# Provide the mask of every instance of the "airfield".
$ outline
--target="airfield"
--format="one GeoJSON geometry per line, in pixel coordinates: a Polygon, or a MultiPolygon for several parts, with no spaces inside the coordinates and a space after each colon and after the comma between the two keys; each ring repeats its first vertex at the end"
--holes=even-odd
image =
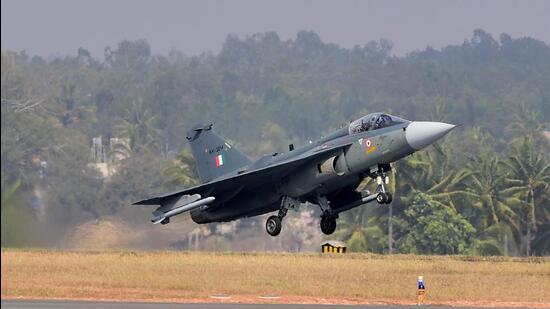
{"type": "MultiPolygon", "coordinates": [[[[2,308],[18,309],[55,308],[66,309],[64,308],[79,309],[106,308],[123,309],[131,308],[136,309],[152,308],[157,309],[235,309],[239,308],[246,309],[311,309],[321,308],[328,309],[397,309],[418,308],[418,306],[401,306],[379,305],[311,305],[289,304],[232,304],[210,303],[211,304],[197,303],[186,304],[178,303],[143,303],[121,302],[63,301],[53,301],[49,300],[43,301],[33,301],[7,300],[2,302],[2,308]]],[[[437,306],[441,309],[454,308],[460,308],[461,307],[437,306]]]]}
{"type": "MultiPolygon", "coordinates": [[[[74,251],[2,249],[1,282],[2,307],[13,308],[41,307],[45,308],[66,307],[64,301],[88,301],[117,302],[115,308],[125,308],[125,304],[158,303],[157,308],[174,308],[173,303],[206,303],[203,308],[234,308],[224,304],[286,305],[277,308],[312,308],[293,305],[351,305],[373,307],[411,306],[416,304],[416,280],[418,275],[424,275],[427,289],[427,305],[462,307],[519,307],[550,308],[550,258],[511,258],[497,257],[384,255],[363,254],[219,253],[173,251],[74,251]]],[[[78,302],[69,307],[81,308],[96,307],[96,303],[78,302]]]]}

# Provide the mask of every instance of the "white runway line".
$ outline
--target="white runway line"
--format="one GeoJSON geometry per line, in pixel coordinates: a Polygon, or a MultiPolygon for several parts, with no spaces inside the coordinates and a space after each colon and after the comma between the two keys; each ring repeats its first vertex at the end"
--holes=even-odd
{"type": "Polygon", "coordinates": [[[230,299],[231,297],[230,295],[222,294],[213,294],[215,295],[211,295],[208,297],[215,299],[230,299]]]}
{"type": "Polygon", "coordinates": [[[260,299],[280,299],[281,297],[282,296],[274,295],[261,295],[257,297],[260,299]]]}

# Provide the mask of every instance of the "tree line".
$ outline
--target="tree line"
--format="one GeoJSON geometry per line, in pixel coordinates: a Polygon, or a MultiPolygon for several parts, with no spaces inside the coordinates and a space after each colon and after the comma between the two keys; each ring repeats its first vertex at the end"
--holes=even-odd
{"type": "Polygon", "coordinates": [[[550,47],[544,42],[531,38],[514,38],[504,33],[497,39],[479,28],[463,43],[436,50],[431,47],[400,57],[392,56],[392,42],[382,39],[348,49],[325,42],[314,32],[301,30],[294,39],[282,40],[273,32],[255,34],[244,38],[228,35],[220,52],[188,56],[174,49],[167,55],[153,55],[147,40],[125,41],[105,49],[104,55],[94,57],[85,48],[79,48],[75,55],[49,59],[13,51],[2,51],[1,88],[2,246],[52,244],[73,227],[87,220],[118,214],[131,202],[164,191],[197,184],[194,163],[185,140],[186,130],[198,122],[213,122],[216,130],[233,139],[235,145],[254,157],[271,152],[285,152],[289,143],[302,144],[326,134],[369,112],[384,111],[413,120],[443,121],[460,124],[460,128],[437,145],[396,163],[393,176],[394,202],[388,207],[361,207],[343,215],[336,235],[356,251],[453,254],[519,255],[548,254],[550,250],[550,181],[548,136],[550,113],[550,47]],[[99,136],[105,141],[124,141],[105,145],[107,162],[98,162],[90,150],[93,138],[99,136]],[[112,173],[102,174],[94,163],[106,163],[112,173]]]}

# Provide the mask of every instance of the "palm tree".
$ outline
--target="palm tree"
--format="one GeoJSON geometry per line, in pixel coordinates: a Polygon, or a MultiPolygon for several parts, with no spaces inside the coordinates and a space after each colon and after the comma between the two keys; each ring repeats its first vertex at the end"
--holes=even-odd
{"type": "Polygon", "coordinates": [[[149,110],[147,110],[141,100],[139,101],[133,101],[130,108],[128,110],[125,119],[121,120],[121,123],[115,127],[119,136],[128,140],[127,144],[122,143],[120,148],[114,149],[115,152],[121,152],[127,157],[130,153],[145,150],[151,150],[155,151],[160,150],[160,144],[159,142],[161,134],[160,130],[155,127],[156,116],[152,115],[149,110]]]}
{"type": "Polygon", "coordinates": [[[167,168],[164,172],[168,179],[165,185],[172,186],[183,186],[188,187],[193,186],[197,184],[196,164],[192,155],[186,148],[177,155],[173,165],[167,168]]]}
{"type": "Polygon", "coordinates": [[[550,164],[542,152],[535,149],[531,138],[525,138],[521,144],[517,145],[512,148],[512,154],[505,163],[509,171],[507,181],[510,187],[503,191],[512,192],[510,191],[518,192],[518,198],[522,199],[520,214],[523,225],[522,229],[525,233],[524,240],[525,255],[531,255],[531,243],[533,240],[533,234],[537,229],[538,221],[537,215],[542,207],[539,203],[543,195],[547,195],[550,187],[550,164]]]}
{"type": "Polygon", "coordinates": [[[533,242],[533,251],[540,255],[548,255],[550,252],[550,198],[546,198],[546,207],[540,207],[541,211],[541,215],[537,217],[542,219],[540,220],[541,224],[538,227],[536,236],[533,242]]]}
{"type": "Polygon", "coordinates": [[[468,165],[469,176],[467,185],[464,193],[473,201],[472,205],[478,212],[476,216],[477,226],[485,229],[489,226],[505,222],[518,230],[517,219],[517,215],[513,209],[514,205],[518,205],[521,201],[512,195],[518,192],[517,188],[503,190],[506,186],[506,174],[502,173],[501,163],[498,157],[489,158],[486,156],[479,156],[472,159],[472,163],[468,165]]]}
{"type": "Polygon", "coordinates": [[[418,153],[404,160],[397,161],[396,168],[399,172],[397,175],[397,185],[401,192],[408,193],[412,188],[416,188],[425,187],[425,184],[427,176],[431,171],[431,165],[425,158],[422,154],[418,153]]]}
{"type": "MultiPolygon", "coordinates": [[[[515,210],[522,203],[514,194],[518,192],[518,189],[512,188],[505,189],[507,184],[506,175],[502,170],[502,164],[498,157],[490,157],[487,155],[482,155],[471,159],[471,162],[466,169],[468,174],[467,182],[465,186],[464,195],[464,200],[466,205],[473,206],[463,212],[474,211],[468,215],[478,230],[479,235],[481,239],[481,245],[502,248],[498,250],[501,253],[506,252],[508,245],[506,240],[510,235],[515,235],[515,239],[519,242],[520,236],[520,230],[519,217],[515,210]]],[[[489,251],[493,253],[496,251],[492,249],[489,251]]]]}
{"type": "Polygon", "coordinates": [[[451,150],[446,144],[436,145],[431,149],[423,152],[415,153],[413,157],[406,160],[399,161],[397,165],[398,172],[398,190],[402,193],[400,201],[408,205],[411,190],[421,191],[427,194],[432,198],[438,201],[446,203],[455,209],[453,197],[465,193],[461,188],[465,180],[469,176],[466,170],[455,171],[452,165],[452,156],[451,150]]]}
{"type": "MultiPolygon", "coordinates": [[[[509,240],[514,237],[514,233],[510,227],[510,226],[504,223],[498,223],[490,226],[482,231],[478,231],[477,238],[475,244],[473,248],[473,253],[480,255],[489,255],[493,256],[498,255],[502,255],[509,256],[509,249],[513,243],[509,240]]],[[[512,247],[516,253],[517,252],[516,247],[512,247]]]]}
{"type": "Polygon", "coordinates": [[[535,144],[540,145],[545,145],[547,148],[549,145],[548,141],[543,134],[544,129],[545,125],[539,120],[539,116],[535,110],[529,108],[529,106],[522,102],[518,107],[518,111],[514,114],[514,118],[512,122],[506,127],[516,138],[513,139],[513,142],[517,142],[524,138],[528,138],[535,142],[535,144]]]}

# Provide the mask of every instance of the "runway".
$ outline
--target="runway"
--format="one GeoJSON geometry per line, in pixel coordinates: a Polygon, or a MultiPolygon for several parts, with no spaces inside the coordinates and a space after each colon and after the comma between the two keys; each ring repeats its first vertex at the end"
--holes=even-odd
{"type": "MultiPolygon", "coordinates": [[[[1,308],[26,309],[36,308],[45,309],[55,308],[66,309],[83,309],[100,308],[127,309],[125,308],[140,309],[150,308],[157,309],[236,309],[240,308],[247,309],[266,309],[270,308],[279,309],[313,309],[317,308],[330,309],[410,309],[414,308],[418,309],[418,306],[373,305],[310,305],[288,304],[234,304],[212,303],[191,304],[177,303],[150,303],[128,302],[107,302],[85,301],[70,301],[48,300],[1,300],[1,308]]],[[[439,306],[432,306],[441,309],[456,309],[461,307],[439,306]]]]}

